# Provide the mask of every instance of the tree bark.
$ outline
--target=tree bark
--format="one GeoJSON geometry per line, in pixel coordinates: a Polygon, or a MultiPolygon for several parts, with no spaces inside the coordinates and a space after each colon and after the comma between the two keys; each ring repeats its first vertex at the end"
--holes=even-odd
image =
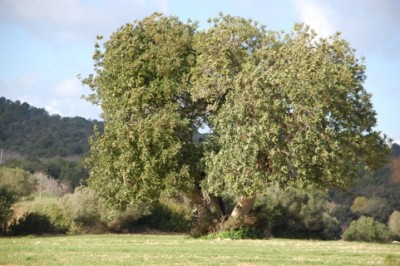
{"type": "Polygon", "coordinates": [[[194,236],[200,236],[205,234],[208,233],[210,225],[211,225],[211,213],[205,202],[202,191],[198,188],[194,188],[192,191],[191,196],[192,201],[196,209],[196,212],[197,220],[195,228],[192,230],[191,234],[194,236]]]}
{"type": "Polygon", "coordinates": [[[197,224],[192,234],[195,235],[202,235],[208,233],[212,231],[217,231],[221,229],[221,225],[225,222],[225,213],[226,213],[224,204],[221,198],[216,196],[207,194],[203,192],[200,188],[196,188],[192,190],[191,198],[196,208],[197,218],[197,224]]]}
{"type": "Polygon", "coordinates": [[[242,226],[246,225],[246,219],[250,213],[254,205],[256,199],[255,195],[254,197],[249,197],[241,196],[238,201],[233,210],[230,216],[226,222],[224,224],[223,229],[228,230],[236,229],[242,226]]]}

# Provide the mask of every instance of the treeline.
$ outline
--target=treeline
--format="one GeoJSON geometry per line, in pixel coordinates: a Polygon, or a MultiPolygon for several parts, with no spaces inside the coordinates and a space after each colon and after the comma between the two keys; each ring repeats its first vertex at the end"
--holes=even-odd
{"type": "MultiPolygon", "coordinates": [[[[362,178],[353,181],[347,190],[307,191],[274,187],[265,188],[265,193],[257,201],[248,222],[250,226],[234,231],[217,232],[206,237],[252,238],[275,237],[300,238],[333,239],[386,242],[400,239],[400,181],[399,176],[400,146],[394,143],[389,159],[389,163],[377,171],[370,173],[365,172],[362,178]]],[[[158,202],[133,204],[122,210],[112,209],[93,191],[84,184],[67,193],[62,186],[63,182],[54,182],[55,179],[41,172],[32,176],[29,172],[12,168],[0,167],[0,186],[2,190],[2,197],[10,197],[12,205],[3,207],[3,213],[8,214],[7,219],[3,217],[3,234],[19,235],[24,234],[59,233],[128,233],[153,230],[190,233],[198,219],[196,207],[183,195],[163,195],[158,202]],[[40,209],[32,210],[19,217],[12,216],[11,206],[23,196],[35,192],[50,192],[59,198],[58,203],[40,209]],[[11,197],[14,192],[15,198],[11,197]]],[[[229,194],[222,196],[224,208],[229,212],[234,206],[235,198],[229,194]]]]}
{"type": "Polygon", "coordinates": [[[47,111],[43,109],[31,106],[27,103],[18,101],[13,102],[1,96],[0,101],[0,148],[16,152],[23,155],[39,157],[56,157],[81,156],[89,150],[88,137],[93,134],[93,129],[96,124],[101,131],[103,127],[103,123],[95,120],[90,120],[80,117],[61,117],[58,115],[49,115],[47,111]]]}
{"type": "Polygon", "coordinates": [[[85,182],[88,177],[88,173],[83,164],[82,160],[74,161],[70,161],[59,158],[57,158],[46,160],[41,160],[36,157],[28,157],[24,159],[14,159],[8,160],[2,165],[10,168],[21,169],[31,174],[39,173],[43,173],[59,182],[64,184],[69,187],[71,192],[78,186],[85,183],[85,182]]]}

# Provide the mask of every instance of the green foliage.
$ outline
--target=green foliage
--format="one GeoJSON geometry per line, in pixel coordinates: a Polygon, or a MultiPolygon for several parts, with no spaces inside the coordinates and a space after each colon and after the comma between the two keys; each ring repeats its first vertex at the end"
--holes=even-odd
{"type": "MultiPolygon", "coordinates": [[[[66,218],[58,215],[60,223],[67,224],[69,219],[72,222],[71,227],[71,231],[78,233],[95,233],[106,232],[129,233],[152,229],[168,232],[188,232],[192,226],[191,215],[191,210],[182,203],[178,203],[170,199],[164,198],[162,203],[160,202],[150,205],[148,204],[130,205],[123,211],[110,208],[105,204],[103,200],[88,187],[78,187],[73,194],[66,194],[61,201],[66,218]]],[[[57,210],[53,210],[52,214],[57,213],[57,210]]]]}
{"type": "Polygon", "coordinates": [[[62,233],[66,233],[65,228],[58,228],[53,224],[52,224],[51,220],[47,215],[40,213],[32,212],[28,212],[30,213],[25,213],[22,217],[17,220],[14,220],[9,227],[8,234],[13,236],[26,235],[38,235],[47,234],[62,233]]]}
{"type": "Polygon", "coordinates": [[[329,192],[329,200],[333,203],[331,207],[330,213],[339,220],[343,228],[347,228],[351,221],[358,219],[360,215],[370,216],[383,223],[388,222],[389,214],[395,210],[400,209],[400,183],[395,182],[396,170],[394,162],[399,161],[399,146],[393,143],[391,153],[389,154],[390,162],[376,171],[372,172],[362,171],[360,178],[352,181],[350,185],[346,190],[332,189],[329,192]]]}
{"type": "Polygon", "coordinates": [[[394,211],[390,216],[388,223],[388,226],[391,231],[399,237],[400,237],[400,212],[398,211],[394,211]]]}
{"type": "Polygon", "coordinates": [[[54,159],[44,163],[44,172],[48,175],[62,182],[70,184],[73,189],[85,182],[88,176],[88,174],[83,165],[81,161],[69,161],[61,159],[54,159]]]}
{"type": "Polygon", "coordinates": [[[108,216],[106,219],[107,226],[109,231],[116,233],[131,233],[141,231],[148,225],[144,223],[149,221],[146,220],[142,223],[141,221],[144,216],[150,216],[150,207],[146,204],[140,204],[138,205],[130,205],[123,211],[119,211],[113,210],[108,212],[108,216]]]}
{"type": "MultiPolygon", "coordinates": [[[[205,30],[198,30],[196,24],[191,22],[184,23],[175,18],[156,13],[141,20],[122,26],[101,45],[96,43],[94,57],[94,72],[82,81],[94,91],[87,99],[101,106],[105,123],[104,133],[97,132],[90,142],[91,150],[87,163],[90,168],[90,186],[107,202],[119,208],[135,203],[157,201],[163,191],[179,191],[188,194],[200,206],[205,201],[192,195],[218,195],[229,193],[240,199],[251,199],[263,192],[265,188],[273,185],[322,188],[348,185],[354,177],[359,176],[361,167],[374,168],[385,162],[387,152],[386,137],[375,131],[376,115],[371,102],[371,95],[362,87],[366,77],[364,62],[356,57],[355,52],[338,34],[325,38],[317,38],[316,33],[306,26],[297,23],[290,33],[268,31],[256,22],[242,18],[222,15],[210,21],[212,26],[205,30]],[[209,139],[203,144],[195,143],[194,136],[204,123],[211,129],[209,139]]],[[[321,214],[319,204],[308,198],[298,206],[287,206],[299,209],[303,228],[314,231],[322,230],[321,220],[333,226],[335,220],[321,214]]]]}
{"type": "Polygon", "coordinates": [[[29,196],[35,189],[36,183],[37,181],[35,177],[29,173],[21,169],[14,169],[0,166],[0,187],[7,187],[16,194],[21,197],[25,196],[29,196]]]}
{"type": "Polygon", "coordinates": [[[13,213],[12,208],[17,201],[23,197],[29,196],[34,190],[36,185],[36,178],[32,175],[24,170],[18,169],[14,169],[0,166],[0,234],[4,234],[7,229],[7,225],[13,213]]]}
{"type": "Polygon", "coordinates": [[[297,24],[290,34],[281,34],[274,32],[265,32],[249,20],[227,16],[221,16],[213,21],[214,23],[209,30],[199,37],[201,59],[196,67],[200,69],[194,78],[204,89],[192,90],[196,97],[211,98],[214,109],[209,121],[217,147],[206,155],[207,176],[203,184],[208,190],[217,193],[227,191],[235,194],[252,196],[259,193],[266,185],[278,182],[284,186],[291,185],[302,187],[314,186],[319,187],[345,186],[351,179],[359,174],[359,166],[366,162],[371,167],[384,161],[387,150],[385,142],[373,128],[377,124],[370,100],[371,96],[363,87],[365,66],[362,61],[358,60],[346,41],[337,34],[326,39],[317,39],[315,33],[305,26],[297,24]]]}
{"type": "Polygon", "coordinates": [[[393,235],[390,231],[387,226],[374,220],[373,218],[363,216],[357,220],[352,222],[347,230],[343,233],[343,239],[347,241],[354,241],[375,242],[388,242],[393,239],[393,235]]]}
{"type": "Polygon", "coordinates": [[[71,230],[76,233],[96,233],[106,231],[106,226],[104,221],[102,218],[104,207],[103,202],[93,191],[86,187],[79,187],[75,189],[74,194],[67,194],[63,197],[62,202],[63,209],[66,215],[72,222],[71,230]]]}
{"type": "Polygon", "coordinates": [[[362,215],[372,217],[376,220],[377,220],[381,222],[386,223],[390,214],[391,210],[392,211],[386,199],[380,198],[368,198],[364,197],[360,196],[362,197],[356,197],[351,208],[352,211],[357,214],[361,216],[362,215]]]}
{"type": "Polygon", "coordinates": [[[227,230],[216,233],[213,233],[208,235],[203,238],[207,239],[230,239],[234,240],[247,239],[260,239],[264,238],[263,234],[258,229],[253,227],[248,226],[246,227],[241,227],[234,230],[227,230]]]}
{"type": "Polygon", "coordinates": [[[7,187],[0,186],[0,235],[6,233],[7,227],[7,225],[11,217],[13,212],[11,208],[18,201],[20,197],[15,192],[11,190],[7,187]]]}
{"type": "Polygon", "coordinates": [[[354,220],[358,218],[358,216],[353,213],[350,209],[350,204],[344,203],[339,203],[332,201],[329,210],[329,214],[333,217],[337,219],[342,226],[348,227],[348,226],[352,220],[354,220]]]}
{"type": "Polygon", "coordinates": [[[88,172],[85,170],[81,161],[70,161],[59,158],[50,160],[41,160],[35,157],[29,157],[25,159],[12,159],[7,161],[4,165],[10,168],[20,168],[31,173],[36,173],[40,172],[63,183],[64,184],[68,184],[73,189],[78,186],[85,182],[88,177],[88,172]]]}
{"type": "Polygon", "coordinates": [[[176,204],[170,200],[157,203],[150,209],[151,213],[135,223],[139,225],[142,224],[150,229],[155,229],[166,232],[179,232],[186,233],[190,230],[192,225],[191,214],[190,210],[186,208],[183,204],[176,204]]]}
{"type": "Polygon", "coordinates": [[[396,209],[400,209],[400,183],[396,181],[396,176],[397,172],[395,167],[397,161],[400,157],[399,157],[397,149],[399,149],[397,144],[393,144],[391,152],[389,155],[390,161],[385,165],[376,171],[372,172],[362,172],[362,178],[354,180],[348,192],[352,196],[352,200],[359,196],[363,196],[370,199],[377,198],[385,199],[386,203],[390,210],[389,213],[396,209]]]}
{"type": "Polygon", "coordinates": [[[82,81],[94,91],[91,100],[101,104],[105,125],[103,134],[97,133],[91,140],[91,153],[87,162],[90,168],[90,186],[94,189],[108,202],[118,207],[123,207],[137,201],[151,201],[158,198],[162,190],[171,190],[186,191],[191,189],[198,172],[200,147],[191,141],[200,124],[197,114],[199,103],[193,102],[188,92],[190,79],[189,72],[191,67],[195,62],[195,53],[192,47],[192,38],[196,26],[191,23],[184,24],[174,17],[166,17],[159,14],[155,14],[140,21],[129,23],[118,29],[104,45],[104,50],[97,48],[94,56],[96,76],[91,75],[82,81]]]}
{"type": "Polygon", "coordinates": [[[88,151],[89,145],[87,140],[89,136],[93,134],[93,126],[96,125],[102,129],[102,123],[97,121],[89,121],[81,117],[63,118],[57,115],[50,116],[44,109],[40,109],[33,107],[26,103],[13,102],[2,97],[0,99],[0,147],[25,155],[44,157],[66,156],[77,155],[81,156],[88,151]]]}
{"type": "Polygon", "coordinates": [[[19,168],[31,173],[39,172],[44,170],[44,164],[41,160],[36,157],[31,157],[31,156],[24,159],[10,159],[6,161],[3,165],[3,166],[11,168],[19,168]]]}
{"type": "Polygon", "coordinates": [[[268,190],[264,198],[260,198],[256,206],[256,210],[258,221],[258,227],[270,234],[283,237],[308,238],[337,239],[340,235],[340,231],[339,222],[333,217],[329,215],[327,208],[327,199],[321,192],[313,193],[309,193],[294,189],[282,190],[281,189],[268,190]]]}
{"type": "Polygon", "coordinates": [[[71,222],[69,218],[64,214],[64,212],[61,207],[57,204],[51,204],[42,209],[39,213],[47,216],[53,228],[55,233],[59,233],[63,234],[69,232],[71,227],[71,222]]]}

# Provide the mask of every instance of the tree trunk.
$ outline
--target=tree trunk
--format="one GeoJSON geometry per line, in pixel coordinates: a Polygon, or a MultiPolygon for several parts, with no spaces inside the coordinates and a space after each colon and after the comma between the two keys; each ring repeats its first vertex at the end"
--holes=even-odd
{"type": "Polygon", "coordinates": [[[193,203],[196,209],[196,212],[197,220],[195,228],[192,230],[191,234],[194,236],[200,236],[205,234],[208,233],[210,225],[211,225],[211,213],[204,199],[202,191],[198,188],[196,188],[192,190],[191,197],[193,203]]]}
{"type": "Polygon", "coordinates": [[[221,198],[211,195],[204,193],[200,188],[196,188],[192,190],[191,198],[196,208],[197,223],[196,226],[192,232],[192,235],[198,236],[203,235],[211,231],[220,230],[222,225],[225,220],[225,207],[223,202],[221,198]]]}
{"type": "Polygon", "coordinates": [[[254,205],[256,199],[255,195],[254,197],[249,197],[241,196],[228,219],[224,224],[223,229],[225,230],[229,230],[236,229],[249,223],[246,219],[250,213],[254,205]]]}

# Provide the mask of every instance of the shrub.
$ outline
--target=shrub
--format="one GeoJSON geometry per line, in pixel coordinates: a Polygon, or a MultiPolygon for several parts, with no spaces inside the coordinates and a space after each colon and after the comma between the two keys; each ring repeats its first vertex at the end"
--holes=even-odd
{"type": "Polygon", "coordinates": [[[341,232],[340,223],[336,217],[331,216],[326,213],[324,213],[322,217],[322,221],[321,222],[322,226],[321,230],[316,235],[322,239],[327,240],[338,239],[340,236],[341,232]]]}
{"type": "Polygon", "coordinates": [[[138,205],[131,205],[127,206],[126,210],[122,211],[113,210],[109,211],[107,219],[107,225],[110,231],[114,233],[131,233],[136,231],[140,229],[137,223],[143,217],[147,215],[148,216],[150,212],[149,208],[147,204],[140,204],[138,205]]]}
{"type": "Polygon", "coordinates": [[[330,204],[330,208],[328,211],[329,215],[336,218],[342,226],[348,225],[346,227],[354,220],[358,218],[360,218],[350,210],[351,204],[347,204],[346,202],[341,204],[335,202],[331,202],[330,204]]]}
{"type": "Polygon", "coordinates": [[[352,222],[347,230],[343,233],[343,239],[347,241],[353,241],[374,242],[388,242],[392,240],[393,236],[387,226],[374,220],[373,218],[363,216],[357,220],[352,222]]]}
{"type": "Polygon", "coordinates": [[[42,210],[40,212],[48,217],[51,223],[55,230],[55,233],[65,234],[65,233],[69,232],[71,227],[71,223],[70,219],[68,219],[59,205],[55,204],[50,204],[52,205],[47,206],[42,210]]]}
{"type": "Polygon", "coordinates": [[[299,190],[292,189],[283,191],[276,188],[268,193],[266,197],[257,203],[256,209],[258,222],[257,227],[268,234],[282,237],[303,238],[337,239],[340,235],[340,230],[339,223],[337,219],[329,215],[327,208],[327,202],[326,197],[321,193],[309,193],[299,190]]]}
{"type": "Polygon", "coordinates": [[[71,231],[75,233],[100,233],[104,232],[127,233],[149,229],[154,229],[171,232],[188,232],[191,227],[191,212],[183,203],[179,203],[169,199],[164,198],[162,203],[157,203],[153,205],[143,204],[127,206],[127,209],[121,210],[110,209],[98,195],[88,187],[78,187],[73,194],[68,194],[63,197],[62,202],[63,210],[67,217],[71,222],[71,231]]]}
{"type": "Polygon", "coordinates": [[[355,198],[352,206],[351,209],[355,214],[362,215],[372,217],[377,220],[381,222],[385,223],[388,219],[391,209],[390,205],[389,205],[387,200],[382,198],[368,198],[361,196],[355,198]]]}
{"type": "Polygon", "coordinates": [[[398,211],[394,211],[390,216],[388,224],[389,229],[395,234],[398,236],[396,237],[400,237],[400,212],[398,211]]]}
{"type": "Polygon", "coordinates": [[[275,229],[280,227],[285,221],[283,221],[285,209],[278,201],[274,201],[272,198],[268,197],[263,199],[256,203],[255,210],[257,221],[257,227],[264,231],[266,235],[270,235],[275,231],[275,229]]]}
{"type": "Polygon", "coordinates": [[[40,203],[35,204],[35,203],[29,205],[25,207],[20,207],[20,213],[24,214],[25,213],[36,213],[44,215],[48,217],[51,223],[54,227],[56,229],[56,233],[64,234],[70,231],[72,222],[71,221],[64,212],[61,205],[59,201],[53,201],[54,195],[48,194],[47,193],[46,198],[50,199],[51,196],[51,201],[44,201],[40,203]]]}
{"type": "Polygon", "coordinates": [[[21,235],[33,235],[50,234],[57,233],[57,228],[51,223],[50,219],[47,215],[34,212],[26,213],[22,217],[17,220],[14,220],[9,227],[9,234],[14,236],[21,235]]]}
{"type": "Polygon", "coordinates": [[[106,224],[102,217],[105,207],[104,209],[103,201],[92,191],[86,187],[79,187],[75,189],[74,194],[67,194],[63,197],[62,202],[63,209],[67,217],[71,220],[72,224],[71,229],[74,233],[98,233],[106,231],[106,224]]]}
{"type": "Polygon", "coordinates": [[[149,215],[142,218],[137,222],[137,226],[138,225],[142,224],[152,229],[155,229],[167,232],[187,232],[191,229],[192,223],[190,210],[186,208],[183,204],[176,203],[171,200],[164,199],[162,203],[160,202],[156,203],[151,210],[151,212],[149,215]]]}
{"type": "Polygon", "coordinates": [[[14,204],[18,201],[19,197],[17,194],[6,187],[0,187],[0,235],[1,235],[5,233],[7,229],[7,225],[11,217],[13,212],[11,208],[14,204]]]}
{"type": "Polygon", "coordinates": [[[29,173],[21,169],[16,168],[16,169],[5,167],[0,167],[0,186],[6,187],[12,191],[16,194],[21,197],[28,196],[33,192],[37,181],[35,177],[29,173]]]}
{"type": "Polygon", "coordinates": [[[261,239],[264,237],[261,231],[254,227],[248,226],[244,227],[241,227],[237,229],[233,230],[227,230],[216,233],[210,234],[204,237],[207,239],[230,239],[234,240],[247,239],[261,239]]]}

